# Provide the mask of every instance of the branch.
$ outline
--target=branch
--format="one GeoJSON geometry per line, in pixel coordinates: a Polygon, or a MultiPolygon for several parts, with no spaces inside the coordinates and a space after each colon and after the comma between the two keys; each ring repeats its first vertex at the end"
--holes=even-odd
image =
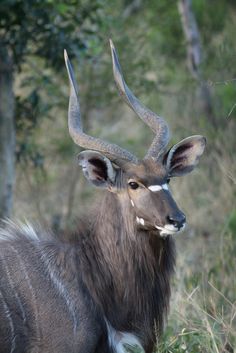
{"type": "Polygon", "coordinates": [[[200,42],[200,36],[196,20],[192,10],[191,0],[178,0],[178,7],[180,15],[184,33],[186,39],[187,45],[187,56],[189,69],[192,74],[196,79],[200,79],[200,72],[199,67],[201,62],[202,56],[200,42]]]}

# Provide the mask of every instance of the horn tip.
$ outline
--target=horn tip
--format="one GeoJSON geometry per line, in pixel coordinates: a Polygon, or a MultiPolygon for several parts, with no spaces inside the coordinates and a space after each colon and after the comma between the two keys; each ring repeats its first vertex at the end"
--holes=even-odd
{"type": "Polygon", "coordinates": [[[114,46],[112,39],[110,37],[109,41],[111,49],[115,49],[114,46]]]}
{"type": "Polygon", "coordinates": [[[64,58],[66,64],[69,60],[68,55],[66,49],[64,49],[64,58]]]}
{"type": "Polygon", "coordinates": [[[116,51],[113,41],[110,39],[109,38],[111,52],[113,63],[114,65],[114,61],[116,56],[116,51]]]}

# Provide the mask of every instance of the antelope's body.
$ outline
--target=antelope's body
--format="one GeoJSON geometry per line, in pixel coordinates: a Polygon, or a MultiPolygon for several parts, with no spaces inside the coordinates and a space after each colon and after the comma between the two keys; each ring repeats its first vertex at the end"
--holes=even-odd
{"type": "Polygon", "coordinates": [[[111,45],[115,80],[122,95],[131,108],[155,131],[156,136],[144,160],[139,160],[128,151],[85,134],[81,125],[79,104],[73,71],[67,56],[65,56],[71,87],[69,111],[69,128],[71,136],[78,145],[91,150],[80,152],[79,162],[88,181],[99,187],[106,189],[103,202],[96,211],[83,220],[73,235],[69,236],[62,235],[58,236],[28,226],[17,225],[7,222],[0,232],[0,353],[74,353],[125,353],[125,345],[137,345],[148,353],[152,353],[155,343],[156,337],[160,335],[168,309],[170,294],[170,279],[175,263],[175,249],[173,236],[185,226],[185,216],[179,209],[172,197],[168,187],[169,179],[174,176],[184,175],[193,169],[205,147],[205,139],[200,136],[189,137],[167,151],[168,128],[164,120],[156,115],[141,104],[125,84],[114,47],[111,45]]]}
{"type": "Polygon", "coordinates": [[[84,294],[85,290],[79,277],[79,273],[75,275],[74,249],[67,245],[42,233],[37,233],[31,229],[16,227],[15,229],[11,226],[9,230],[0,235],[5,238],[0,245],[0,269],[1,273],[0,304],[0,353],[23,353],[32,352],[36,353],[87,352],[94,352],[95,342],[100,328],[95,307],[90,297],[84,294]],[[86,331],[90,339],[84,340],[86,331]],[[10,239],[14,231],[14,238],[10,239]]]}
{"type": "MultiPolygon", "coordinates": [[[[0,261],[1,281],[0,304],[0,353],[10,352],[73,353],[112,352],[108,340],[108,326],[110,337],[114,336],[112,345],[118,345],[122,335],[129,334],[143,345],[148,353],[155,342],[153,324],[156,319],[156,328],[162,329],[164,316],[168,308],[170,292],[169,280],[174,266],[174,246],[172,238],[162,239],[135,228],[132,237],[128,236],[129,229],[124,228],[125,222],[130,223],[112,193],[105,196],[101,210],[90,226],[80,230],[72,239],[62,239],[25,227],[11,227],[2,232],[0,244],[0,261]]],[[[129,343],[129,335],[126,342],[129,343]]]]}

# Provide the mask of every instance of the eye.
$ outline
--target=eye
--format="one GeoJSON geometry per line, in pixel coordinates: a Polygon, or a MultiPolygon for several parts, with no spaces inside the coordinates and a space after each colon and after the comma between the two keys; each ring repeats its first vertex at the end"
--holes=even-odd
{"type": "Polygon", "coordinates": [[[128,183],[131,189],[135,189],[134,190],[138,188],[139,186],[139,184],[135,182],[132,181],[128,183]]]}
{"type": "Polygon", "coordinates": [[[167,178],[166,183],[169,184],[170,182],[170,178],[167,178]]]}

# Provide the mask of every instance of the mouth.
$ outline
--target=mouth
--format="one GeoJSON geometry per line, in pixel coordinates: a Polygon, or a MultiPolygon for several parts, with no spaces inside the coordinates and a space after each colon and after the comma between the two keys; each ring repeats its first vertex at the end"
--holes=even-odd
{"type": "Polygon", "coordinates": [[[174,226],[170,224],[168,224],[163,227],[161,226],[155,225],[155,228],[159,230],[160,236],[165,237],[168,235],[172,235],[183,231],[185,227],[186,224],[185,223],[180,227],[179,228],[174,226]]]}
{"type": "MultiPolygon", "coordinates": [[[[184,230],[186,223],[185,223],[180,227],[175,227],[175,226],[171,224],[167,224],[163,226],[159,226],[155,224],[154,226],[159,232],[160,236],[164,238],[165,237],[168,235],[171,235],[182,232],[184,230]]],[[[146,221],[142,218],[140,218],[136,216],[136,221],[138,225],[145,228],[145,227],[149,228],[150,226],[153,227],[146,221]]]]}

